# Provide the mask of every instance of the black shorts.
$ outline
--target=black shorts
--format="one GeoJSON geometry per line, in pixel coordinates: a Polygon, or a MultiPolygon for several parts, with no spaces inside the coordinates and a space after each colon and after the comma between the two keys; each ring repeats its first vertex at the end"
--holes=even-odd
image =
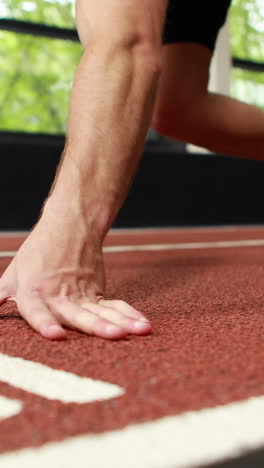
{"type": "Polygon", "coordinates": [[[232,0],[169,0],[163,35],[163,44],[179,42],[193,42],[201,44],[214,50],[217,37],[220,29],[224,24],[226,20],[228,10],[232,0]]]}

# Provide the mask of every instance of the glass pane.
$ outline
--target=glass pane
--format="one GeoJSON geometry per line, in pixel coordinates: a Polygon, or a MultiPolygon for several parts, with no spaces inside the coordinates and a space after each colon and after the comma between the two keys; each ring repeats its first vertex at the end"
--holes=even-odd
{"type": "Polygon", "coordinates": [[[261,73],[241,70],[239,69],[233,68],[232,72],[231,91],[232,96],[240,100],[259,107],[264,110],[264,73],[261,73]]]}
{"type": "MultiPolygon", "coordinates": [[[[0,86],[0,102],[1,106],[0,121],[0,130],[19,131],[34,133],[65,134],[66,130],[69,104],[74,76],[84,49],[80,43],[39,37],[0,30],[0,51],[1,63],[0,86]]],[[[75,0],[0,0],[0,18],[21,20],[53,26],[76,29],[75,10],[75,0]]],[[[146,141],[156,143],[161,141],[165,144],[177,146],[178,142],[160,135],[150,128],[146,137],[146,141]]]]}
{"type": "Polygon", "coordinates": [[[0,129],[4,130],[46,133],[55,134],[64,134],[66,130],[69,100],[75,72],[83,52],[83,48],[80,43],[68,41],[37,37],[29,35],[15,34],[11,32],[0,31],[0,52],[1,62],[0,85],[0,129]]]}
{"type": "MultiPolygon", "coordinates": [[[[230,17],[231,35],[231,52],[234,57],[264,63],[264,0],[233,0],[230,17]]],[[[240,100],[257,106],[264,109],[264,72],[255,72],[244,70],[237,68],[233,68],[232,72],[231,87],[231,95],[240,100]]]]}
{"type": "Polygon", "coordinates": [[[238,58],[251,60],[255,61],[264,62],[264,0],[233,0],[230,15],[231,37],[231,41],[232,55],[238,58]]]}
{"type": "Polygon", "coordinates": [[[51,26],[56,26],[66,28],[76,28],[76,23],[74,13],[74,0],[0,0],[0,18],[8,18],[39,23],[51,26]]]}

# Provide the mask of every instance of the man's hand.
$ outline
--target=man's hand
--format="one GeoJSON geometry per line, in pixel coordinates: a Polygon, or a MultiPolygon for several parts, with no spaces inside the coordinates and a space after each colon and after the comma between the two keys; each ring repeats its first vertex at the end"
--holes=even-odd
{"type": "Polygon", "coordinates": [[[84,223],[81,216],[70,212],[61,217],[51,211],[43,215],[36,226],[22,245],[0,280],[0,303],[4,302],[7,298],[15,300],[20,313],[29,324],[44,337],[51,339],[62,339],[66,337],[66,332],[63,326],[89,334],[111,339],[120,339],[129,334],[141,335],[150,332],[151,328],[150,324],[140,312],[123,301],[119,300],[108,300],[104,299],[105,281],[105,274],[102,253],[102,248],[99,244],[98,237],[84,223]]]}
{"type": "Polygon", "coordinates": [[[130,333],[140,335],[150,332],[151,326],[141,313],[122,301],[104,299],[105,275],[102,254],[102,242],[125,199],[142,152],[153,111],[161,70],[161,34],[168,0],[149,0],[103,1],[99,2],[78,0],[76,4],[77,10],[77,25],[85,50],[75,75],[70,103],[65,154],[53,185],[49,200],[39,221],[24,243],[0,280],[0,303],[9,298],[16,300],[19,311],[31,326],[45,337],[56,339],[65,337],[64,326],[106,338],[121,338],[130,333]],[[91,31],[92,37],[91,44],[88,38],[91,31]]]}

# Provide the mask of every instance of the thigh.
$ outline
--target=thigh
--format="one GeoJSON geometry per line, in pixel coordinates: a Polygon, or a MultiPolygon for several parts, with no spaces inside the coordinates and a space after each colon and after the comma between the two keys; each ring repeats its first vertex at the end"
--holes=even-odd
{"type": "Polygon", "coordinates": [[[175,43],[167,45],[162,48],[162,70],[159,82],[153,117],[153,121],[158,120],[166,116],[167,118],[171,114],[181,114],[186,110],[188,113],[188,106],[191,106],[196,97],[207,91],[209,76],[209,72],[212,55],[213,55],[209,48],[196,43],[175,43]]]}
{"type": "Polygon", "coordinates": [[[148,41],[156,45],[161,45],[163,28],[168,4],[168,0],[79,0],[75,0],[75,10],[78,32],[81,42],[86,44],[93,39],[100,38],[107,41],[122,37],[127,37],[129,39],[133,37],[148,41]]]}

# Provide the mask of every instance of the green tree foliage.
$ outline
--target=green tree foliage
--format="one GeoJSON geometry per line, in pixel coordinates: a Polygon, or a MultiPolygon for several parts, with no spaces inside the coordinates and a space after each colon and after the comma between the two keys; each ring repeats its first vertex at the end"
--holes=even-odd
{"type": "MultiPolygon", "coordinates": [[[[231,41],[231,47],[232,55],[237,58],[250,60],[264,63],[264,0],[233,0],[230,17],[231,41]]],[[[264,109],[264,72],[256,72],[246,71],[239,69],[233,69],[231,87],[231,95],[239,99],[258,106],[264,109]]]]}
{"type": "MultiPolygon", "coordinates": [[[[77,42],[39,37],[27,34],[20,34],[1,30],[0,35],[0,54],[1,62],[0,85],[0,129],[4,130],[59,134],[64,134],[66,130],[70,94],[75,73],[83,51],[82,45],[77,42]]],[[[231,45],[233,55],[239,58],[245,58],[264,62],[264,0],[233,0],[231,11],[231,45]]],[[[65,28],[76,28],[74,13],[74,0],[0,0],[0,17],[9,18],[65,28]]],[[[241,99],[264,107],[263,85],[264,81],[264,73],[254,73],[235,69],[233,73],[232,86],[232,94],[241,99]]]]}
{"type": "MultiPolygon", "coordinates": [[[[35,36],[4,31],[0,31],[0,54],[1,62],[0,85],[0,126],[1,130],[22,131],[34,133],[64,134],[66,130],[70,93],[75,72],[83,51],[82,45],[77,42],[35,36]]],[[[0,0],[0,14],[2,18],[9,18],[69,28],[76,28],[72,1],[63,0],[57,1],[43,0],[25,1],[17,0],[0,0]]]]}
{"type": "Polygon", "coordinates": [[[74,0],[0,0],[0,12],[1,17],[33,22],[67,28],[75,28],[76,26],[74,14],[74,0]],[[3,14],[1,14],[2,10],[3,14]]]}

